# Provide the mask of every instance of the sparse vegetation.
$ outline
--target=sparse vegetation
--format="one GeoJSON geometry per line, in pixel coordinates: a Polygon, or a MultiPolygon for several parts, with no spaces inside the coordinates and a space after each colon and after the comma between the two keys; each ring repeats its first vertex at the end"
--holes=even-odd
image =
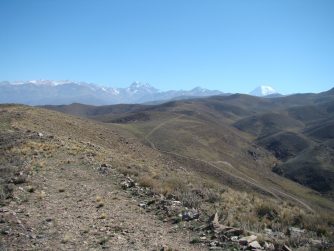
{"type": "Polygon", "coordinates": [[[176,191],[176,196],[186,207],[193,208],[199,208],[203,200],[195,193],[191,191],[176,191]]]}
{"type": "MultiPolygon", "coordinates": [[[[30,138],[16,146],[7,149],[6,156],[24,156],[25,161],[24,172],[29,178],[26,182],[16,185],[12,182],[8,183],[13,187],[12,194],[19,193],[15,200],[22,206],[28,204],[33,208],[32,203],[51,205],[48,203],[60,203],[62,212],[74,213],[74,209],[80,206],[80,210],[93,210],[94,224],[105,224],[117,216],[108,217],[111,204],[117,206],[125,200],[123,194],[116,191],[110,190],[110,195],[103,193],[103,189],[115,181],[115,177],[122,179],[131,177],[148,196],[157,195],[172,201],[181,201],[183,207],[198,209],[201,214],[199,222],[206,221],[208,217],[216,212],[220,214],[220,223],[226,226],[244,229],[264,236],[267,229],[287,234],[291,226],[306,229],[308,237],[317,238],[330,238],[333,232],[333,218],[324,214],[310,212],[292,201],[280,202],[274,197],[252,188],[246,190],[244,184],[235,180],[230,181],[226,179],[227,173],[222,179],[219,169],[228,170],[235,174],[240,173],[243,167],[232,167],[225,163],[216,163],[217,169],[208,170],[210,166],[204,163],[159,153],[130,140],[119,140],[110,129],[90,121],[83,123],[76,122],[77,119],[55,113],[50,117],[55,116],[59,123],[41,119],[40,112],[49,113],[49,111],[30,109],[27,119],[15,125],[24,128],[32,128],[30,135],[35,131],[43,131],[44,135],[53,134],[58,135],[51,140],[38,136],[30,138]],[[91,175],[95,172],[94,181],[95,186],[86,188],[88,176],[81,177],[87,172],[91,175]],[[111,168],[108,172],[101,175],[98,168],[103,163],[110,163],[111,168]],[[74,124],[84,127],[75,130],[70,126],[65,126],[67,120],[74,124]],[[37,177],[41,184],[34,184],[37,177]],[[54,173],[52,179],[48,179],[50,173],[54,173]],[[81,196],[89,194],[89,200],[81,196]],[[51,131],[46,134],[45,128],[51,131]],[[71,204],[65,206],[64,201],[71,204]],[[81,130],[87,133],[77,133],[81,130]],[[103,132],[102,136],[96,132],[103,132]],[[19,186],[24,188],[18,191],[19,186]]],[[[297,239],[292,235],[286,235],[288,239],[279,240],[283,243],[287,243],[292,247],[297,247],[304,244],[304,239],[297,239]]],[[[146,200],[142,209],[136,205],[137,211],[123,204],[125,208],[139,215],[148,211],[147,206],[155,201],[146,200]]],[[[183,224],[182,216],[172,214],[170,220],[176,224],[183,224]]],[[[69,240],[63,241],[63,245],[76,242],[78,237],[72,236],[69,240]]],[[[16,168],[3,171],[13,170],[10,175],[17,176],[22,170],[16,168]]],[[[119,233],[113,228],[114,234],[127,234],[123,225],[119,233]]],[[[105,225],[99,225],[97,232],[107,231],[105,225]]],[[[63,224],[59,219],[47,224],[63,224]]],[[[92,237],[96,231],[92,227],[92,237]]],[[[161,220],[166,220],[160,214],[161,220]]],[[[1,191],[1,198],[5,197],[1,191]]],[[[298,188],[304,193],[303,188],[298,188]]],[[[59,237],[60,243],[63,237],[59,237]]]]}
{"type": "Polygon", "coordinates": [[[265,218],[269,220],[269,221],[273,221],[273,220],[277,219],[278,215],[277,211],[273,207],[273,206],[266,203],[263,204],[258,206],[256,209],[257,216],[261,219],[265,218]]]}

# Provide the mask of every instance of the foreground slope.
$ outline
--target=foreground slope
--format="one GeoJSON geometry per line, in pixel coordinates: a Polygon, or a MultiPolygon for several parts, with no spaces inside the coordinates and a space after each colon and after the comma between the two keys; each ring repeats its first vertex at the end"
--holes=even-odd
{"type": "Polygon", "coordinates": [[[58,114],[24,107],[8,106],[1,107],[1,171],[4,184],[1,188],[1,218],[2,236],[0,246],[6,250],[36,249],[41,250],[85,250],[92,249],[133,250],[158,249],[162,247],[181,248],[185,250],[200,250],[201,248],[189,244],[190,235],[185,232],[174,230],[172,225],[163,223],[155,214],[146,213],[128,193],[120,188],[120,182],[125,179],[123,174],[115,170],[115,166],[121,166],[130,171],[133,166],[143,161],[146,154],[150,154],[151,165],[158,165],[159,161],[154,160],[154,156],[135,144],[126,140],[114,131],[87,121],[74,119],[58,114]],[[140,155],[136,150],[141,149],[140,155]]]}

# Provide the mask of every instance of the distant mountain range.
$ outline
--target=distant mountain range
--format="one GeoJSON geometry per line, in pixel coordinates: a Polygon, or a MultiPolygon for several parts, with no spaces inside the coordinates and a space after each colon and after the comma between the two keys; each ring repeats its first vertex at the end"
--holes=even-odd
{"type": "Polygon", "coordinates": [[[127,88],[120,88],[104,87],[97,85],[83,82],[63,81],[37,80],[32,81],[14,82],[3,81],[5,82],[0,82],[0,103],[19,103],[31,105],[44,105],[46,104],[55,105],[77,103],[81,103],[95,105],[101,105],[127,103],[143,103],[164,100],[169,100],[180,97],[201,97],[217,95],[223,95],[222,91],[204,89],[200,87],[197,87],[191,90],[179,90],[161,91],[148,84],[143,84],[136,81],[127,88]]]}
{"type": "MultiPolygon", "coordinates": [[[[67,81],[37,80],[23,81],[10,82],[6,81],[0,82],[0,103],[18,103],[30,105],[56,105],[76,103],[80,103],[92,105],[104,105],[128,103],[130,104],[139,103],[157,104],[165,101],[191,98],[198,97],[205,97],[217,95],[230,95],[217,90],[210,90],[199,87],[196,87],[191,90],[177,90],[161,91],[148,84],[144,84],[135,82],[126,88],[119,88],[105,87],[91,83],[67,81]]],[[[271,86],[260,86],[249,94],[256,96],[264,96],[269,95],[268,97],[279,94],[271,86]]]]}

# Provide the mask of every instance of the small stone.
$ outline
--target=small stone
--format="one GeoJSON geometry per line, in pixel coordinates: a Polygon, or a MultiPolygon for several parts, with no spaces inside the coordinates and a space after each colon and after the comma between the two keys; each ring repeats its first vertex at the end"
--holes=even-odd
{"type": "Polygon", "coordinates": [[[144,208],[146,208],[147,204],[146,206],[146,203],[139,203],[139,207],[144,208]]]}
{"type": "Polygon", "coordinates": [[[103,238],[99,240],[99,244],[102,245],[106,244],[108,242],[108,238],[106,237],[103,238]]]}
{"type": "Polygon", "coordinates": [[[252,242],[256,240],[257,238],[258,237],[254,235],[250,235],[250,236],[243,237],[240,239],[239,240],[239,244],[243,245],[247,245],[252,242]]]}
{"type": "Polygon", "coordinates": [[[193,209],[191,210],[189,210],[182,213],[182,220],[186,221],[190,221],[196,219],[200,218],[199,217],[199,212],[197,210],[193,209]]]}
{"type": "Polygon", "coordinates": [[[264,246],[265,250],[275,250],[275,248],[274,244],[266,242],[265,241],[264,246]]]}
{"type": "Polygon", "coordinates": [[[104,206],[104,203],[103,202],[99,202],[96,207],[96,208],[100,208],[104,206]]]}
{"type": "Polygon", "coordinates": [[[29,186],[28,185],[27,190],[29,193],[33,193],[35,190],[35,188],[31,186],[29,186]]]}
{"type": "Polygon", "coordinates": [[[102,201],[102,197],[98,196],[96,196],[96,202],[101,202],[102,201]]]}
{"type": "Polygon", "coordinates": [[[41,191],[38,195],[38,198],[42,200],[43,199],[44,199],[46,195],[45,191],[41,191]]]}
{"type": "Polygon", "coordinates": [[[89,228],[86,228],[81,231],[84,233],[88,233],[89,232],[89,228]]]}
{"type": "Polygon", "coordinates": [[[102,213],[99,217],[99,219],[106,219],[106,217],[107,217],[105,213],[102,213]]]}
{"type": "Polygon", "coordinates": [[[322,249],[324,248],[324,244],[325,244],[323,241],[314,239],[310,239],[310,241],[311,245],[315,247],[315,248],[322,249]]]}
{"type": "Polygon", "coordinates": [[[267,235],[272,235],[273,233],[272,229],[266,228],[264,230],[267,235]]]}
{"type": "Polygon", "coordinates": [[[217,211],[213,216],[212,224],[217,225],[221,224],[219,222],[219,217],[217,211]]]}
{"type": "Polygon", "coordinates": [[[219,242],[217,241],[213,241],[212,243],[211,241],[209,245],[212,247],[214,247],[218,246],[219,242]]]}
{"type": "Polygon", "coordinates": [[[254,241],[250,243],[249,244],[248,246],[253,249],[261,249],[262,248],[260,244],[256,241],[254,241]]]}
{"type": "Polygon", "coordinates": [[[5,229],[2,229],[1,232],[1,234],[6,235],[10,234],[9,233],[9,230],[5,229]]]}
{"type": "Polygon", "coordinates": [[[295,227],[289,227],[288,229],[291,237],[293,238],[297,238],[301,236],[305,233],[305,230],[295,227]]]}
{"type": "Polygon", "coordinates": [[[65,234],[61,242],[64,244],[69,242],[71,240],[71,236],[69,234],[65,234]]]}
{"type": "Polygon", "coordinates": [[[238,236],[233,236],[230,238],[232,242],[238,242],[238,236]]]}
{"type": "Polygon", "coordinates": [[[125,181],[121,182],[121,185],[123,189],[127,189],[135,186],[135,184],[134,180],[129,177],[127,177],[125,181]]]}

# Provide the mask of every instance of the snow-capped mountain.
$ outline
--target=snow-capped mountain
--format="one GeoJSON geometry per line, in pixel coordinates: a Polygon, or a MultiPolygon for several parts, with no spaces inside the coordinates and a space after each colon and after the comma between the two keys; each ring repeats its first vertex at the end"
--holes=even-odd
{"type": "Polygon", "coordinates": [[[278,93],[273,87],[265,85],[262,85],[258,87],[248,94],[255,96],[257,96],[261,97],[270,95],[274,94],[278,94],[278,93]]]}
{"type": "Polygon", "coordinates": [[[55,105],[77,103],[96,105],[101,105],[125,103],[141,103],[164,100],[168,100],[181,97],[193,97],[219,95],[223,94],[222,92],[209,90],[198,87],[187,91],[181,90],[161,91],[146,83],[135,82],[126,88],[119,88],[105,87],[91,83],[70,81],[66,80],[62,81],[44,80],[32,80],[28,81],[20,81],[10,82],[6,81],[0,82],[0,103],[18,103],[32,105],[55,105]]]}
{"type": "Polygon", "coordinates": [[[159,91],[159,90],[153,87],[147,83],[145,84],[140,83],[140,82],[137,81],[133,83],[125,90],[129,93],[140,93],[138,92],[145,93],[158,93],[159,91]]]}

